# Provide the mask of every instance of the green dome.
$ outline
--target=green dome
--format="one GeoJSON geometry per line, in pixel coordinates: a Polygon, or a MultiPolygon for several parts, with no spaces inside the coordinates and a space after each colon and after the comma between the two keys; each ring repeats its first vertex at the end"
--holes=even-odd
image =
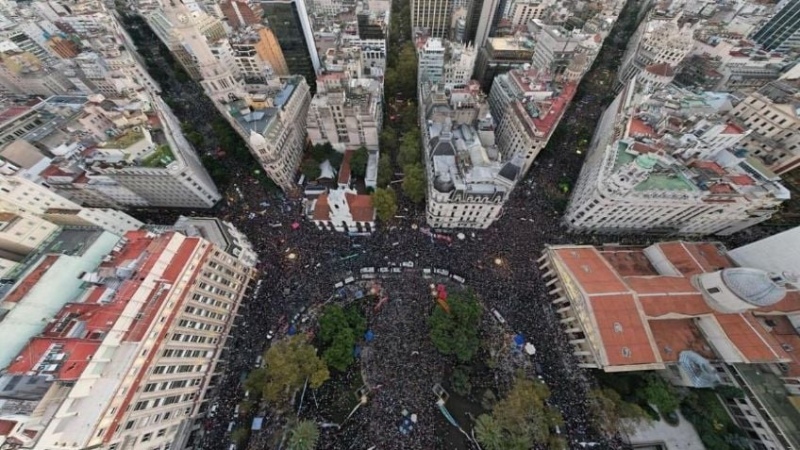
{"type": "Polygon", "coordinates": [[[635,162],[640,168],[647,170],[653,169],[657,162],[657,159],[651,155],[647,154],[642,154],[636,157],[635,162]]]}

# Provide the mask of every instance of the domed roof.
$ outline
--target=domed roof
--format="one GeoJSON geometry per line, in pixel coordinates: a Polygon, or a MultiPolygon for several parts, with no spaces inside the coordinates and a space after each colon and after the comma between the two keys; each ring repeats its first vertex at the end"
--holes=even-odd
{"type": "Polygon", "coordinates": [[[267,142],[264,136],[258,133],[253,130],[251,130],[249,137],[249,142],[250,142],[252,146],[257,147],[263,146],[267,144],[267,142]]]}
{"type": "Polygon", "coordinates": [[[764,307],[772,305],[782,300],[786,294],[786,289],[771,279],[768,273],[762,270],[747,268],[728,268],[721,271],[721,276],[726,286],[741,299],[746,302],[758,307],[764,307]]]}

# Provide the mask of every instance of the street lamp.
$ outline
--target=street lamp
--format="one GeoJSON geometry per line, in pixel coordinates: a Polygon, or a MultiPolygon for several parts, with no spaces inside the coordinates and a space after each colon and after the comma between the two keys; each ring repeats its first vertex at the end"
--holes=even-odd
{"type": "Polygon", "coordinates": [[[499,266],[503,265],[503,260],[501,258],[497,257],[498,258],[495,258],[493,262],[494,262],[495,265],[499,266]]]}

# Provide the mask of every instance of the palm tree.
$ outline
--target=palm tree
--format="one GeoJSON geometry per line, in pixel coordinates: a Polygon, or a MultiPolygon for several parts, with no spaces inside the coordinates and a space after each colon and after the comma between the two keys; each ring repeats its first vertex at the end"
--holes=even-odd
{"type": "Polygon", "coordinates": [[[317,441],[319,437],[319,431],[316,424],[312,421],[308,420],[299,421],[292,429],[288,443],[289,450],[313,450],[316,446],[317,441]]]}
{"type": "Polygon", "coordinates": [[[476,439],[478,440],[485,450],[502,450],[504,447],[504,437],[502,428],[494,419],[491,415],[483,414],[477,418],[475,425],[475,430],[476,439]]]}

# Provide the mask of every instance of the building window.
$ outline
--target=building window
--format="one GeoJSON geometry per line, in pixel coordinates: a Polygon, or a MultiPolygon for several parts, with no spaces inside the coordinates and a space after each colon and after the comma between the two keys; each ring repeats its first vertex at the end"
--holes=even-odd
{"type": "Polygon", "coordinates": [[[708,292],[711,294],[716,294],[720,292],[720,289],[716,287],[712,287],[708,289],[708,292]]]}

